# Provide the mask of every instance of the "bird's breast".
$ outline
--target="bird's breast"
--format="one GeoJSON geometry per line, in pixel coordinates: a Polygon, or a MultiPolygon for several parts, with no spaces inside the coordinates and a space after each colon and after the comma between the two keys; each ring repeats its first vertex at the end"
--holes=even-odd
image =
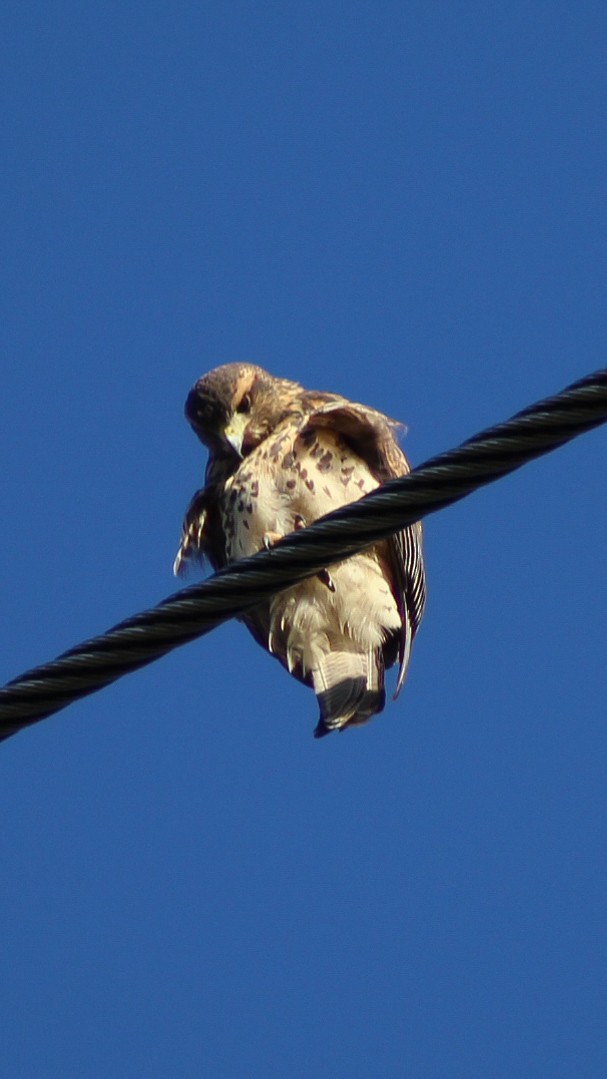
{"type": "Polygon", "coordinates": [[[305,526],[343,505],[358,499],[379,485],[366,464],[338,434],[324,428],[290,429],[288,425],[270,436],[246,458],[225,485],[221,501],[222,523],[226,541],[226,555],[228,563],[255,553],[267,543],[305,526]]]}

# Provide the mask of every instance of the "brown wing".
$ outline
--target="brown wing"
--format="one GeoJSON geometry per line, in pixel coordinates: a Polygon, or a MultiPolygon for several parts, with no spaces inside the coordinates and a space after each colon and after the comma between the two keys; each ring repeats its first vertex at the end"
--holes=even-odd
{"type": "Polygon", "coordinates": [[[182,576],[191,563],[201,563],[208,560],[215,571],[226,564],[225,547],[217,501],[217,490],[213,487],[205,487],[194,494],[186,511],[182,526],[179,548],[173,564],[173,571],[176,576],[182,576]]]}
{"type": "MultiPolygon", "coordinates": [[[[401,426],[381,413],[363,406],[332,395],[311,393],[305,395],[306,403],[314,409],[308,420],[308,427],[327,427],[341,435],[367,464],[380,484],[407,474],[410,470],[406,457],[396,442],[393,432],[401,426]]],[[[396,694],[400,691],[406,674],[411,644],[422,618],[426,596],[421,523],[417,522],[387,541],[390,575],[394,595],[400,610],[403,626],[398,645],[400,665],[396,694]]]]}
{"type": "Polygon", "coordinates": [[[211,453],[207,463],[205,475],[205,487],[196,491],[187,508],[182,525],[180,542],[173,566],[173,571],[176,576],[182,575],[191,563],[202,563],[206,558],[216,570],[226,565],[224,536],[222,532],[219,508],[219,502],[225,483],[237,466],[240,459],[229,450],[224,453],[211,453]]]}

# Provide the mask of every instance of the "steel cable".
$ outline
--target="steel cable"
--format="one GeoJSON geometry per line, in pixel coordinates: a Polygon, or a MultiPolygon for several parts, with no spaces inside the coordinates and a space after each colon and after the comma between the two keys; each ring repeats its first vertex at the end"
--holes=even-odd
{"type": "Polygon", "coordinates": [[[0,689],[0,740],[50,715],[218,626],[221,622],[240,615],[255,604],[456,501],[589,430],[607,421],[607,368],[583,378],[556,395],[527,408],[505,422],[482,431],[458,447],[430,459],[407,475],[328,515],[307,528],[287,536],[273,548],[237,562],[204,581],[176,593],[154,607],[129,618],[103,634],[78,645],[52,661],[28,671],[0,689]]]}

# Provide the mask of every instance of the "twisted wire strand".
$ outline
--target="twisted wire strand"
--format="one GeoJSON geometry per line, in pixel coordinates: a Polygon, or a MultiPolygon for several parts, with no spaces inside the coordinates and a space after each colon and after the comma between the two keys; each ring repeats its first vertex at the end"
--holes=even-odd
{"type": "Polygon", "coordinates": [[[607,421],[607,369],[603,369],[572,384],[558,394],[522,410],[510,419],[478,433],[456,448],[432,458],[406,476],[386,484],[357,501],[323,517],[307,528],[290,534],[271,549],[239,561],[202,582],[181,590],[152,608],[128,618],[105,633],[77,645],[54,660],[26,672],[0,689],[0,741],[162,656],[173,649],[208,632],[226,620],[242,615],[249,607],[437,511],[591,429],[607,421]]]}

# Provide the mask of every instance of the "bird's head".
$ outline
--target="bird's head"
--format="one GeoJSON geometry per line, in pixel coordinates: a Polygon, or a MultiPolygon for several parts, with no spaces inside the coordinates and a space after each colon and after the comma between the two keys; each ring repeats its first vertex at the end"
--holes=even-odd
{"type": "Polygon", "coordinates": [[[296,409],[296,400],[302,391],[298,384],[284,379],[275,378],[259,367],[248,364],[233,363],[218,367],[200,378],[192,388],[186,401],[185,410],[186,417],[199,438],[211,451],[230,452],[244,458],[262,442],[278,423],[296,409]]]}

